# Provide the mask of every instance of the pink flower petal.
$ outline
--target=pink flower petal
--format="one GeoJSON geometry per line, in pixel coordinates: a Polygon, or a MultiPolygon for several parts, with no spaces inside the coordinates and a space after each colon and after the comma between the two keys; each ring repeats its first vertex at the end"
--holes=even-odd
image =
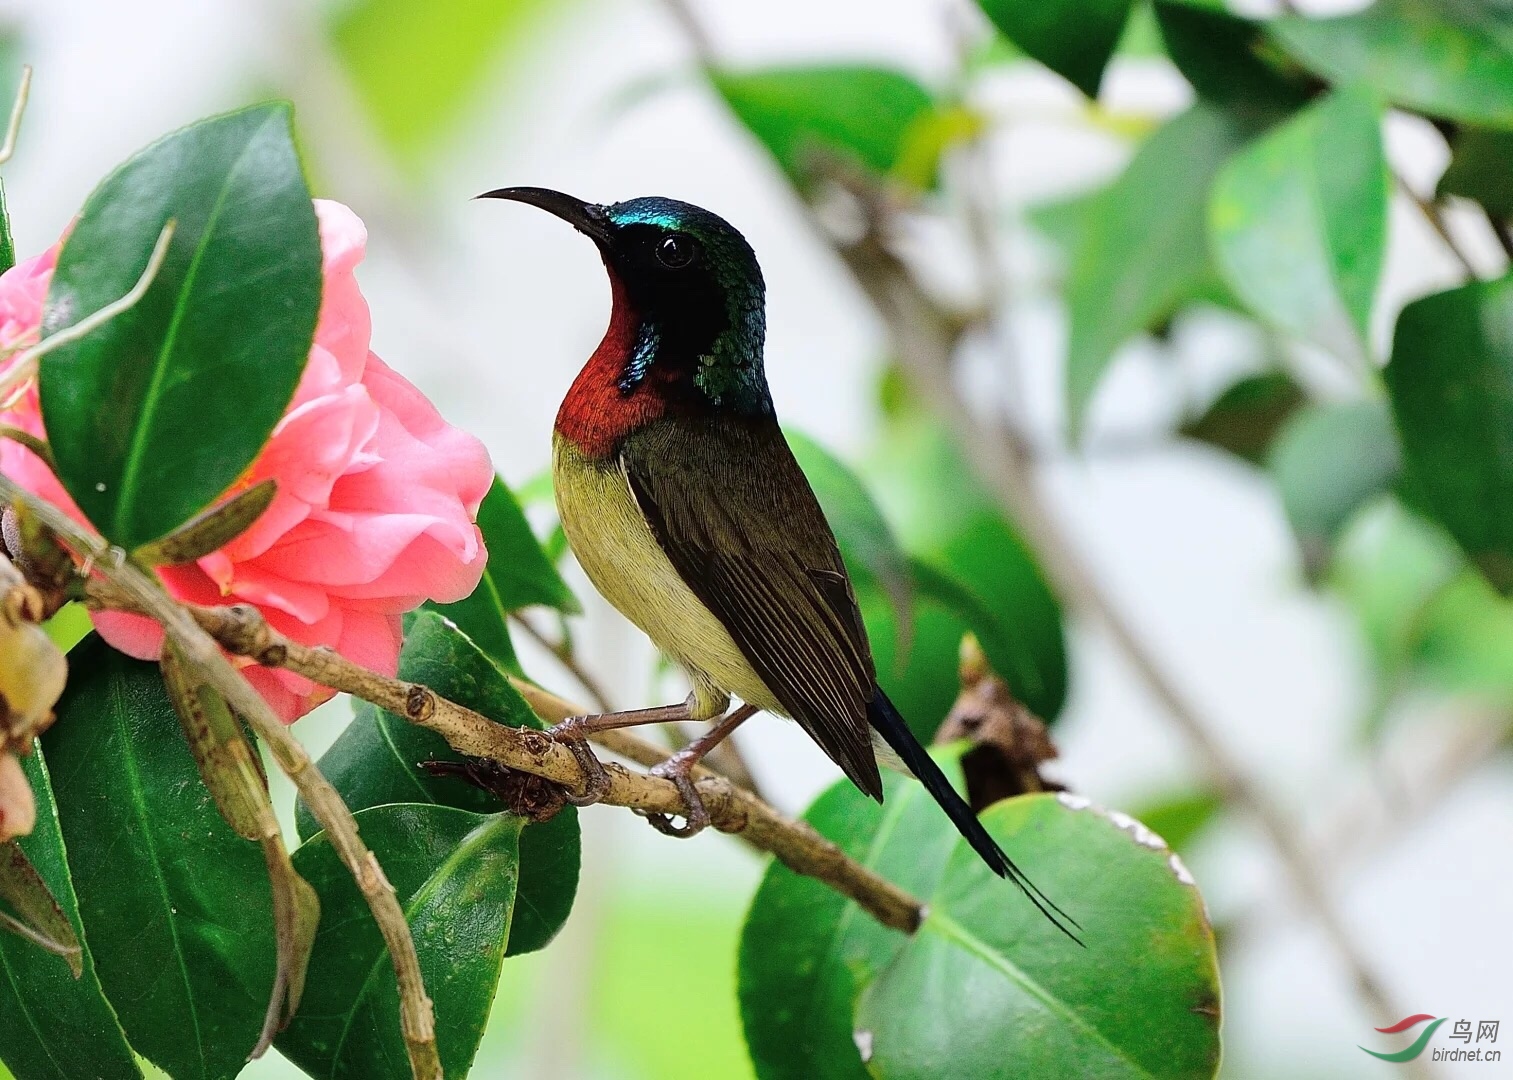
{"type": "MultiPolygon", "coordinates": [[[[370,352],[371,316],[354,274],[365,254],[367,235],[361,220],[342,204],[316,200],[323,255],[322,303],[311,353],[290,406],[261,455],[232,491],[272,478],[279,487],[270,508],[242,535],[194,564],[159,569],[165,588],[181,600],[201,604],[252,603],[275,629],[301,644],[332,647],[353,661],[389,675],[396,672],[401,641],[400,615],[430,598],[447,603],[470,593],[481,577],[487,555],[473,518],[494,477],[487,452],[477,439],[449,425],[420,391],[370,352]]],[[[0,348],[35,339],[57,247],[0,275],[0,348]]],[[[240,657],[233,660],[286,722],[297,718],[331,696],[333,692],[287,670],[265,670],[240,657]]],[[[157,659],[164,635],[156,622],[133,615],[107,611],[93,614],[99,633],[115,647],[141,659],[157,659]]],[[[84,520],[45,464],[17,444],[0,440],[0,468],[17,482],[84,520]]],[[[0,415],[0,421],[43,435],[34,388],[0,415]]]]}

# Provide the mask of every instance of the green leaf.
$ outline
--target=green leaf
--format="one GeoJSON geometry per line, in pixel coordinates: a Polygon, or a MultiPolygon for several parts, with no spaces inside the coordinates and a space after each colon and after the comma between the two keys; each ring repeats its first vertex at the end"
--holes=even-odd
{"type": "Polygon", "coordinates": [[[879,174],[889,174],[900,162],[914,126],[928,121],[936,107],[930,93],[912,78],[892,69],[858,65],[772,68],[746,72],[718,71],[711,74],[712,83],[744,126],[769,150],[792,180],[802,186],[815,179],[814,152],[838,153],[879,174]]]}
{"type": "MultiPolygon", "coordinates": [[[[82,953],[83,975],[76,980],[65,960],[15,936],[0,934],[0,968],[6,977],[0,981],[0,1056],[17,1080],[75,1080],[84,1075],[102,1080],[140,1080],[141,1074],[110,1004],[105,999],[87,943],[82,953]]],[[[79,906],[67,868],[64,845],[48,773],[39,747],[21,761],[37,802],[37,822],[32,834],[19,842],[72,925],[76,935],[82,939],[79,906]]]]}
{"type": "Polygon", "coordinates": [[[1332,591],[1343,599],[1352,612],[1374,666],[1380,696],[1384,698],[1396,689],[1397,680],[1412,667],[1422,639],[1424,612],[1440,592],[1466,566],[1453,542],[1439,527],[1406,511],[1399,501],[1387,497],[1376,502],[1356,517],[1339,539],[1327,580],[1332,591]]]}
{"type": "Polygon", "coordinates": [[[869,1071],[877,1080],[952,1077],[992,1080],[1027,1077],[1132,1078],[1194,1078],[1214,1075],[1219,1063],[1220,990],[1213,934],[1193,879],[1160,838],[1131,818],[1089,807],[1083,799],[1032,794],[999,802],[981,815],[986,828],[1027,867],[1030,877],[1081,922],[1087,949],[1077,949],[990,871],[962,840],[954,844],[941,881],[930,897],[926,922],[863,993],[856,1015],[857,1041],[870,1051],[869,1071]]]}
{"type": "MultiPolygon", "coordinates": [[[[365,809],[355,815],[362,835],[379,860],[405,912],[416,947],[425,989],[434,1002],[437,1044],[447,1078],[467,1076],[496,991],[516,899],[521,818],[506,814],[483,816],[437,805],[396,804],[365,809]]],[[[324,833],[294,852],[294,866],[321,896],[322,914],[301,1009],[274,1045],[304,1071],[323,1080],[408,1080],[411,1072],[401,1032],[396,976],[379,930],[363,898],[324,833]]]]}
{"type": "MultiPolygon", "coordinates": [[[[738,991],[747,1042],[759,1080],[866,1080],[867,1074],[852,1038],[853,1009],[859,993],[907,941],[904,935],[881,925],[832,889],[773,860],[757,890],[742,933],[738,963],[738,991]]],[[[848,854],[906,890],[925,896],[935,889],[957,835],[952,825],[919,784],[891,773],[884,776],[885,801],[881,808],[845,781],[830,787],[809,809],[804,819],[848,854]]]]}
{"type": "Polygon", "coordinates": [[[1214,276],[1204,227],[1210,184],[1223,162],[1254,133],[1252,124],[1223,109],[1200,101],[1157,131],[1141,147],[1118,180],[1101,194],[1083,227],[1070,267],[1066,293],[1071,325],[1067,365],[1067,418],[1074,435],[1079,433],[1092,397],[1117,348],[1133,335],[1167,318],[1181,301],[1204,289],[1214,276]]]}
{"type": "Polygon", "coordinates": [[[3,181],[0,180],[0,274],[16,265],[16,256],[7,196],[3,181]]]}
{"type": "Polygon", "coordinates": [[[357,0],[330,7],[329,37],[355,91],[383,141],[409,166],[424,164],[444,137],[456,131],[479,91],[514,45],[528,39],[547,12],[566,8],[539,0],[428,0],[420,5],[407,0],[357,0]]]}
{"type": "Polygon", "coordinates": [[[1385,377],[1403,449],[1406,472],[1424,505],[1445,527],[1494,586],[1505,593],[1513,589],[1513,441],[1513,275],[1495,281],[1479,282],[1419,300],[1405,307],[1398,319],[1392,355],[1385,377]]]}
{"type": "Polygon", "coordinates": [[[42,736],[84,931],[102,984],[134,1048],[179,1080],[234,1077],[257,1042],[273,981],[275,948],[269,883],[260,846],[237,837],[222,819],[200,778],[156,666],[127,658],[92,637],[70,655],[70,683],[57,708],[58,721],[42,736]]]}
{"type": "Polygon", "coordinates": [[[900,629],[895,611],[878,590],[862,586],[857,593],[879,678],[917,738],[928,745],[952,706],[959,691],[958,672],[962,637],[972,629],[965,617],[923,589],[917,589],[912,606],[912,625],[900,629]],[[905,654],[897,646],[898,635],[907,630],[909,647],[905,654]]]}
{"type": "Polygon", "coordinates": [[[515,674],[520,673],[509,632],[507,614],[532,605],[543,605],[568,613],[581,612],[581,606],[535,537],[517,499],[497,476],[480,506],[477,521],[488,552],[488,563],[479,585],[468,598],[454,603],[426,605],[455,622],[493,659],[515,674]]]}
{"type": "Polygon", "coordinates": [[[1273,371],[1248,376],[1231,385],[1199,416],[1183,424],[1179,430],[1181,435],[1220,448],[1254,465],[1261,465],[1281,428],[1308,400],[1302,388],[1285,372],[1273,371]]]}
{"type": "Polygon", "coordinates": [[[236,494],[185,522],[164,537],[136,549],[131,554],[138,563],[145,566],[176,566],[193,562],[218,550],[249,529],[271,505],[277,493],[277,481],[268,478],[236,494]]]}
{"type": "MultiPolygon", "coordinates": [[[[843,463],[818,443],[799,432],[790,429],[784,432],[788,442],[813,489],[836,536],[842,556],[853,579],[874,584],[886,595],[903,628],[910,623],[911,591],[908,561],[884,516],[859,478],[843,463]]],[[[907,651],[906,635],[899,644],[901,651],[907,651]]]]}
{"type": "Polygon", "coordinates": [[[1437,198],[1452,195],[1477,201],[1495,218],[1506,221],[1513,218],[1513,132],[1474,127],[1462,127],[1451,137],[1452,159],[1437,186],[1437,198]]]}
{"type": "Polygon", "coordinates": [[[1142,806],[1132,815],[1165,840],[1172,851],[1183,852],[1214,822],[1221,816],[1225,806],[1224,797],[1213,789],[1175,791],[1154,799],[1142,806]]]}
{"type": "Polygon", "coordinates": [[[1156,0],[1153,5],[1162,40],[1168,55],[1202,98],[1234,110],[1260,114],[1290,111],[1303,105],[1317,88],[1314,80],[1295,66],[1266,36],[1265,24],[1210,5],[1189,0],[1156,0]]]}
{"type": "Polygon", "coordinates": [[[1369,317],[1385,253],[1389,188],[1388,171],[1381,138],[1381,110],[1372,96],[1361,88],[1338,90],[1234,156],[1219,173],[1211,196],[1209,217],[1216,262],[1237,295],[1260,317],[1288,333],[1318,343],[1342,357],[1362,364],[1368,356],[1369,317]]]}
{"type": "Polygon", "coordinates": [[[1513,604],[1496,593],[1479,573],[1467,566],[1453,540],[1437,525],[1405,510],[1397,500],[1386,499],[1356,520],[1342,540],[1328,580],[1333,591],[1343,598],[1353,613],[1376,668],[1378,706],[1367,716],[1369,734],[1381,722],[1384,704],[1402,688],[1425,685],[1440,693],[1471,693],[1503,703],[1513,701],[1513,604]]]}
{"type": "Polygon", "coordinates": [[[1391,489],[1401,469],[1400,451],[1387,409],[1380,401],[1308,405],[1298,410],[1277,436],[1267,462],[1302,554],[1305,570],[1314,579],[1329,561],[1337,537],[1356,511],[1376,496],[1391,489]]]}
{"type": "Polygon", "coordinates": [[[1069,80],[1089,97],[1096,97],[1105,68],[1119,42],[1132,6],[1132,0],[999,0],[978,0],[979,5],[1000,32],[1030,56],[1069,80]]]}
{"type": "Polygon", "coordinates": [[[64,653],[68,652],[94,629],[87,609],[82,602],[73,601],[66,604],[42,625],[44,630],[56,646],[64,653]]]}
{"type": "MultiPolygon", "coordinates": [[[[427,803],[478,813],[498,811],[498,799],[458,778],[433,776],[418,766],[423,761],[464,761],[439,735],[365,703],[359,706],[353,720],[319,761],[319,767],[353,811],[393,803],[427,803]]],[[[540,729],[544,725],[493,663],[468,638],[432,613],[421,613],[409,628],[400,658],[399,678],[424,684],[444,696],[501,723],[540,729]]],[[[535,951],[549,942],[565,922],[575,899],[579,873],[580,835],[576,809],[565,806],[550,822],[528,824],[520,840],[519,900],[508,955],[535,951]]],[[[319,824],[301,800],[296,809],[298,835],[307,840],[320,830],[319,824]]]]}
{"type": "Polygon", "coordinates": [[[1360,12],[1335,18],[1281,17],[1270,22],[1270,34],[1292,56],[1322,77],[1338,83],[1364,82],[1391,104],[1454,120],[1503,128],[1513,126],[1513,21],[1504,7],[1475,0],[1379,0],[1360,12]]]}
{"type": "Polygon", "coordinates": [[[1413,657],[1417,670],[1434,686],[1449,693],[1482,695],[1506,703],[1513,699],[1513,604],[1496,593],[1482,576],[1467,567],[1429,598],[1417,623],[1418,635],[1413,657]]]}
{"type": "Polygon", "coordinates": [[[1061,610],[1031,553],[993,500],[981,487],[945,432],[923,416],[905,416],[890,424],[878,449],[866,461],[869,486],[913,561],[916,581],[916,622],[907,671],[927,680],[920,693],[945,706],[922,715],[905,710],[909,693],[894,694],[899,672],[888,626],[875,628],[878,612],[874,606],[869,629],[880,680],[918,733],[934,732],[955,694],[959,629],[947,647],[930,644],[948,619],[975,630],[990,664],[1021,700],[1043,719],[1055,719],[1066,700],[1068,675],[1061,610]]]}
{"type": "MultiPolygon", "coordinates": [[[[0,86],[19,88],[22,66],[20,62],[20,39],[13,27],[0,30],[0,86]]],[[[0,181],[0,273],[10,269],[17,262],[8,204],[8,198],[3,181],[0,181]]]]}
{"type": "Polygon", "coordinates": [[[202,121],[156,142],[127,161],[92,192],[65,243],[50,285],[44,323],[49,334],[71,325],[125,295],[137,281],[166,222],[177,223],[165,260],[140,302],[82,339],[44,356],[40,368],[40,400],[59,477],[81,510],[112,542],[131,549],[167,534],[220,497],[255,458],[290,401],[311,345],[321,293],[321,254],[313,207],[294,151],[287,105],[262,105],[202,121]]]}

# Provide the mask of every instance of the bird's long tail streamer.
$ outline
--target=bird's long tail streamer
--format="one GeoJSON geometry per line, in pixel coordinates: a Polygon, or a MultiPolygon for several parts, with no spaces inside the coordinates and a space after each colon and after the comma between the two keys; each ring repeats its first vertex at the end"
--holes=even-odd
{"type": "Polygon", "coordinates": [[[1080,924],[1045,895],[1014,863],[985,829],[968,804],[954,788],[944,773],[906,725],[905,721],[880,687],[869,707],[868,718],[873,727],[920,781],[927,791],[942,808],[964,838],[994,872],[1014,883],[1050,922],[1080,946],[1084,943],[1068,925],[1080,930],[1080,924]]]}

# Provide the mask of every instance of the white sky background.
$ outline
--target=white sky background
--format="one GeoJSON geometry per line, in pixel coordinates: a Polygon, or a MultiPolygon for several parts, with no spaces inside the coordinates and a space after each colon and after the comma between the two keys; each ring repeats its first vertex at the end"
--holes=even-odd
{"type": "MultiPolygon", "coordinates": [[[[468,202],[478,191],[507,184],[542,184],[606,202],[651,193],[682,197],[721,212],[745,231],[761,258],[769,286],[769,373],[781,416],[844,454],[862,451],[871,435],[870,399],[884,338],[866,306],[811,234],[772,165],[705,94],[687,86],[657,95],[620,116],[609,111],[618,93],[645,76],[677,70],[685,55],[677,33],[652,0],[599,0],[563,17],[514,68],[499,71],[457,139],[439,151],[429,190],[394,213],[384,211],[386,181],[349,157],[322,163],[330,194],[350,201],[374,232],[362,280],[373,308],[376,351],[429,392],[450,420],[483,436],[507,480],[518,485],[545,466],[556,403],[603,331],[609,294],[594,249],[556,220],[525,207],[468,202]]],[[[1052,494],[1106,587],[1235,754],[1300,816],[1316,819],[1368,777],[1340,767],[1368,693],[1365,662],[1345,611],[1302,588],[1297,556],[1273,491],[1263,478],[1195,447],[1120,458],[1069,459],[1052,472],[1052,494]]],[[[290,31],[308,17],[298,0],[36,0],[0,5],[24,19],[37,79],[19,153],[4,173],[20,252],[32,253],[53,240],[99,178],[129,153],[171,128],[275,86],[300,98],[320,84],[290,31]]],[[[1513,1021],[1507,895],[1513,880],[1513,779],[1504,756],[1339,885],[1340,900],[1353,930],[1407,1011],[1513,1021]]],[[[1321,939],[1295,913],[1263,846],[1240,826],[1208,842],[1191,862],[1216,916],[1269,911],[1224,967],[1229,1075],[1337,1076],[1396,1076],[1355,1048],[1373,1034],[1321,939]]],[[[718,46],[739,62],[852,58],[890,61],[928,80],[946,73],[953,57],[949,0],[720,0],[700,4],[718,46]]],[[[1190,757],[1172,727],[1100,634],[1073,627],[1073,697],[1058,730],[1062,774],[1076,789],[1112,806],[1137,800],[1193,775],[1190,757]]],[[[1010,117],[994,166],[1009,204],[1086,186],[1118,169],[1124,151],[1067,123],[1077,98],[1053,76],[1022,69],[985,85],[982,101],[1010,117]]],[[[676,844],[619,810],[588,811],[586,875],[603,903],[619,888],[657,888],[659,882],[749,894],[759,867],[725,837],[676,844]]],[[[1046,432],[1056,424],[1064,318],[1037,284],[1041,264],[1018,229],[1007,243],[1017,302],[1010,336],[1028,374],[1028,410],[1046,432]]],[[[1138,345],[1117,367],[1095,409],[1094,434],[1157,431],[1171,414],[1172,368],[1138,345]]],[[[767,718],[743,731],[761,781],[794,812],[839,774],[795,729],[767,718]]],[[[601,603],[593,602],[582,635],[591,663],[625,704],[653,704],[649,647],[601,603]]],[[[1396,208],[1385,297],[1403,297],[1454,281],[1452,265],[1412,214],[1396,208]]],[[[1246,354],[1218,319],[1187,327],[1181,366],[1195,386],[1216,389],[1246,354]]],[[[1170,112],[1185,101],[1181,84],[1151,62],[1115,62],[1106,102],[1170,112]]],[[[1427,190],[1444,162],[1432,140],[1408,123],[1391,125],[1389,144],[1407,178],[1427,190]]],[[[960,238],[941,228],[918,237],[945,284],[962,278],[960,238]]],[[[321,130],[302,100],[303,136],[314,146],[343,124],[321,130]]],[[[997,388],[980,355],[967,376],[991,395],[997,388]]],[[[555,680],[548,660],[532,668],[555,680]]]]}

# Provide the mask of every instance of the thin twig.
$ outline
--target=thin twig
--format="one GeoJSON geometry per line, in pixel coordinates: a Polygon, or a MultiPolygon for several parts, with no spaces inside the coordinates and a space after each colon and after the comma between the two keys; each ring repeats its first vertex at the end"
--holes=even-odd
{"type": "Polygon", "coordinates": [[[1450,230],[1441,208],[1436,202],[1421,195],[1409,185],[1401,175],[1394,171],[1393,179],[1398,187],[1418,209],[1422,215],[1460,265],[1470,280],[1478,280],[1479,274],[1463,249],[1450,230]]]}
{"type": "Polygon", "coordinates": [[[147,263],[135,284],[122,296],[71,325],[48,336],[15,357],[12,367],[0,380],[0,408],[6,407],[14,393],[34,375],[41,357],[61,347],[80,340],[137,304],[149,289],[164,261],[176,227],[176,221],[170,218],[163,227],[155,243],[147,263]]]}
{"type": "MultiPolygon", "coordinates": [[[[575,791],[584,789],[585,777],[571,750],[539,731],[503,725],[435,693],[429,687],[373,673],[328,649],[301,645],[274,631],[252,606],[210,607],[184,605],[183,610],[228,651],[267,666],[286,668],[322,685],[350,694],[442,735],[455,750],[553,781],[575,791]]],[[[798,873],[813,877],[852,899],[882,924],[911,933],[922,919],[923,903],[852,859],[806,824],[786,817],[748,791],[707,769],[696,772],[698,790],[717,829],[734,834],[776,857],[798,873]]],[[[674,783],[609,764],[610,789],[603,803],[676,816],[684,812],[683,800],[674,783]]],[[[647,767],[666,760],[667,750],[622,730],[597,733],[593,741],[619,755],[647,767]]],[[[513,682],[542,719],[553,723],[588,710],[519,679],[513,682]]],[[[98,594],[95,601],[120,607],[120,598],[98,594]]]]}
{"type": "Polygon", "coordinates": [[[115,548],[47,502],[32,495],[0,473],[0,503],[23,503],[31,514],[75,551],[126,605],[160,623],[186,663],[219,692],[265,742],[325,830],[332,846],[354,877],[385,940],[399,987],[401,1026],[416,1080],[443,1080],[436,1046],[433,1006],[424,989],[417,956],[405,915],[374,854],[362,843],[350,810],[258,692],[233,668],[213,638],[205,632],[185,608],[168,596],[157,580],[131,562],[121,549],[115,548]]]}
{"type": "Polygon", "coordinates": [[[586,693],[593,711],[604,713],[615,711],[609,696],[598,679],[582,664],[568,640],[548,638],[533,622],[519,612],[510,614],[511,621],[521,628],[528,637],[550,653],[586,693]]]}
{"type": "Polygon", "coordinates": [[[0,166],[6,163],[14,156],[21,124],[28,102],[33,72],[31,65],[23,65],[5,135],[4,142],[0,146],[0,166]]]}

